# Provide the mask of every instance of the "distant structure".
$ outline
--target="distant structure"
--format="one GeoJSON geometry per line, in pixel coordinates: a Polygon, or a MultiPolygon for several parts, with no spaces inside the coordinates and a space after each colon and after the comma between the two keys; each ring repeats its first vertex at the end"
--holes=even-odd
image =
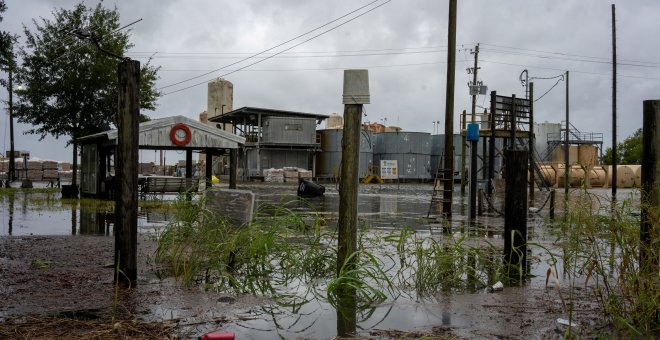
{"type": "MultiPolygon", "coordinates": [[[[219,78],[208,82],[207,109],[207,118],[210,119],[224,114],[233,110],[233,84],[226,80],[219,78]]],[[[226,131],[231,131],[231,127],[226,125],[219,127],[226,131]]]]}
{"type": "Polygon", "coordinates": [[[326,120],[326,129],[342,129],[343,127],[343,117],[340,115],[336,113],[331,113],[329,117],[326,120]]]}
{"type": "Polygon", "coordinates": [[[307,170],[312,170],[313,176],[316,176],[316,153],[320,152],[321,146],[316,133],[316,125],[330,117],[326,115],[251,107],[243,107],[217,116],[209,117],[209,121],[221,125],[232,126],[232,132],[246,139],[243,151],[239,156],[239,171],[244,179],[264,177],[264,170],[270,169],[295,168],[307,170]]]}

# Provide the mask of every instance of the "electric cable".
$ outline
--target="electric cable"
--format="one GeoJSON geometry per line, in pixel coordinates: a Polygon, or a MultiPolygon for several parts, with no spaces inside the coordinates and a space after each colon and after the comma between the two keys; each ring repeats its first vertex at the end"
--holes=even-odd
{"type": "MultiPolygon", "coordinates": [[[[164,86],[158,89],[159,91],[163,89],[167,88],[191,81],[205,76],[223,69],[240,63],[248,60],[282,46],[298,39],[313,32],[340,20],[369,6],[381,0],[375,0],[350,12],[343,15],[315,28],[297,36],[286,41],[281,43],[236,62],[203,74],[180,81],[164,86]]],[[[392,1],[388,0],[386,3],[392,1]]],[[[382,6],[382,3],[381,5],[375,8],[382,6]]],[[[180,90],[187,89],[185,88],[180,90]]]]}
{"type": "Polygon", "coordinates": [[[536,102],[543,98],[546,95],[559,84],[559,82],[564,80],[563,76],[562,78],[558,79],[556,83],[548,90],[539,97],[534,100],[534,102],[536,102]]]}
{"type": "MultiPolygon", "coordinates": [[[[229,72],[219,76],[220,78],[237,72],[242,70],[246,68],[257,64],[267,60],[282,53],[292,49],[316,38],[340,27],[369,13],[372,11],[381,7],[392,1],[393,0],[387,0],[387,1],[360,14],[343,22],[340,24],[324,31],[290,47],[283,50],[277,53],[270,57],[265,58],[239,68],[239,69],[229,72]]],[[[167,93],[161,94],[163,96],[183,91],[187,89],[201,85],[205,84],[210,80],[206,80],[206,81],[198,83],[176,90],[167,93]]],[[[190,79],[195,79],[201,77],[199,76],[195,77],[190,79]]],[[[190,80],[179,82],[180,83],[185,82],[190,80]]]]}

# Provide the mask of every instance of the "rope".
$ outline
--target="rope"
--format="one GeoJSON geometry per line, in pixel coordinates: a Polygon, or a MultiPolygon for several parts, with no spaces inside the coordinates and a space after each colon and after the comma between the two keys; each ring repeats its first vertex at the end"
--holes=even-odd
{"type": "Polygon", "coordinates": [[[501,216],[505,214],[501,212],[501,211],[496,208],[490,200],[488,196],[489,195],[484,194],[482,190],[482,198],[483,196],[488,204],[488,206],[498,214],[498,216],[501,216]]]}
{"type": "Polygon", "coordinates": [[[551,194],[548,194],[545,199],[545,200],[541,206],[541,207],[538,208],[538,211],[534,212],[540,215],[540,212],[543,208],[544,210],[545,205],[548,203],[551,196],[551,194]]]}

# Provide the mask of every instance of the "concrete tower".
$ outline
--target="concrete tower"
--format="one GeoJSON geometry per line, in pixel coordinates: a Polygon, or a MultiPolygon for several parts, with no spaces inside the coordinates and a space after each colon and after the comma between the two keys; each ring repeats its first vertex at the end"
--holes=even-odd
{"type": "Polygon", "coordinates": [[[226,80],[219,78],[209,82],[208,85],[207,110],[207,115],[209,119],[213,117],[218,116],[233,110],[233,84],[226,80]]]}

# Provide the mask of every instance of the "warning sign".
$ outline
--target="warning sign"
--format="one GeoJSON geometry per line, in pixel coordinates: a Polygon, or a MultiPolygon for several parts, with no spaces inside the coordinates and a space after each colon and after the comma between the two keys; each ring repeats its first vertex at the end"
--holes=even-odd
{"type": "Polygon", "coordinates": [[[380,163],[380,175],[381,179],[398,179],[398,167],[397,160],[381,160],[380,163]]]}

